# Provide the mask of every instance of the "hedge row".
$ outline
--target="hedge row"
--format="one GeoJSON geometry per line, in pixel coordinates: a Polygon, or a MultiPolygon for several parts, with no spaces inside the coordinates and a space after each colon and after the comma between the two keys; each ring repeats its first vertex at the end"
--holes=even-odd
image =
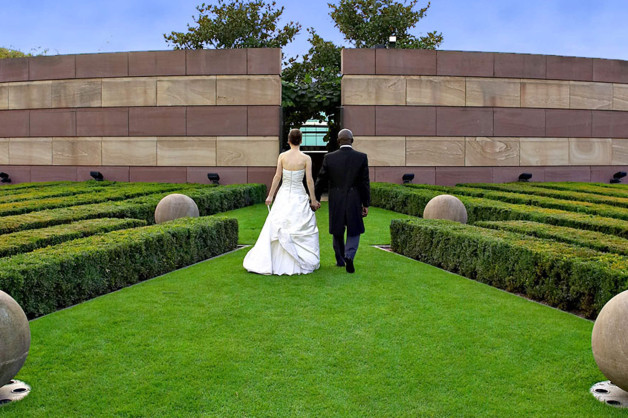
{"type": "Polygon", "coordinates": [[[57,244],[79,238],[90,236],[99,233],[104,233],[117,230],[142,226],[146,226],[146,221],[135,219],[120,219],[102,218],[79,221],[70,224],[58,225],[46,228],[22,231],[0,236],[0,257],[5,257],[21,253],[29,252],[39,248],[57,244]]]}
{"type": "Polygon", "coordinates": [[[141,183],[126,183],[116,187],[98,188],[87,189],[90,193],[84,193],[15,202],[0,203],[0,216],[7,216],[49,209],[59,208],[113,201],[124,200],[140,196],[158,193],[169,192],[175,190],[186,190],[203,187],[205,188],[213,186],[195,184],[141,183]]]}
{"type": "Polygon", "coordinates": [[[609,205],[578,201],[571,201],[567,200],[520,193],[514,193],[503,191],[497,191],[486,189],[466,187],[451,187],[420,184],[413,184],[408,187],[441,191],[458,196],[463,195],[523,205],[529,205],[562,210],[572,212],[585,213],[612,218],[628,220],[628,210],[609,205]]]}
{"type": "Polygon", "coordinates": [[[409,220],[393,220],[391,224],[391,242],[393,250],[406,256],[422,261],[511,292],[519,293],[567,311],[576,311],[590,318],[594,318],[608,300],[628,287],[628,258],[619,255],[603,253],[580,247],[526,236],[510,232],[480,228],[448,221],[415,219],[409,220]]]}
{"type": "MultiPolygon", "coordinates": [[[[469,223],[480,221],[503,220],[530,220],[555,225],[585,229],[628,238],[628,221],[566,211],[562,210],[514,204],[492,200],[466,196],[457,194],[457,196],[466,207],[469,223]]],[[[431,198],[443,193],[436,190],[431,190],[384,183],[371,183],[371,190],[372,205],[399,212],[421,217],[424,208],[431,198]]]]}
{"type": "Polygon", "coordinates": [[[529,221],[482,221],[474,224],[475,226],[521,233],[531,236],[557,241],[589,248],[603,252],[608,252],[628,256],[628,240],[623,238],[598,232],[558,226],[529,221]]]}
{"type": "Polygon", "coordinates": [[[22,183],[14,185],[12,184],[7,184],[0,186],[0,197],[8,196],[14,194],[19,193],[23,193],[26,189],[38,188],[59,187],[71,185],[77,183],[72,181],[56,181],[52,182],[42,182],[22,183]]]}
{"type": "Polygon", "coordinates": [[[603,204],[621,207],[628,208],[628,197],[605,196],[598,194],[538,187],[534,184],[521,182],[515,183],[492,183],[466,184],[458,185],[457,188],[474,188],[496,190],[500,191],[533,194],[537,196],[542,196],[560,199],[603,204]]]}
{"type": "MultiPolygon", "coordinates": [[[[91,180],[92,181],[78,182],[68,185],[65,184],[53,187],[33,188],[24,189],[17,193],[12,193],[4,196],[0,191],[0,203],[16,202],[28,200],[74,195],[76,194],[89,193],[95,190],[108,187],[117,183],[106,181],[99,182],[91,180]]],[[[118,184],[118,187],[122,184],[118,184]]]]}
{"type": "MultiPolygon", "coordinates": [[[[115,218],[127,218],[142,219],[149,223],[154,223],[154,213],[157,203],[169,193],[158,193],[128,200],[85,205],[80,206],[45,210],[19,215],[0,217],[0,234],[5,234],[22,230],[42,228],[60,224],[64,224],[80,220],[106,217],[115,218]]],[[[208,186],[197,189],[179,191],[195,200],[201,216],[209,215],[258,203],[264,202],[266,187],[262,184],[244,184],[246,185],[208,186]]]]}
{"type": "Polygon", "coordinates": [[[539,183],[532,183],[537,187],[548,189],[590,193],[606,196],[611,196],[627,198],[628,196],[628,188],[624,185],[615,185],[600,183],[589,183],[567,182],[541,182],[539,183]]]}
{"type": "Polygon", "coordinates": [[[111,232],[71,241],[33,252],[0,259],[0,288],[12,296],[21,306],[29,318],[37,317],[118,289],[146,279],[154,277],[234,249],[237,245],[238,229],[237,220],[211,217],[181,219],[163,224],[111,232]]]}

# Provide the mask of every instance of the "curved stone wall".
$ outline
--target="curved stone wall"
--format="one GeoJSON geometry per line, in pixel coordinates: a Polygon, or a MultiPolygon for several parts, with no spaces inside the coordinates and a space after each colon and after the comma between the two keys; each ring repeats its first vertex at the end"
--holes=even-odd
{"type": "Polygon", "coordinates": [[[281,51],[277,49],[239,49],[229,50],[162,51],[72,55],[0,60],[0,170],[9,173],[13,181],[74,180],[89,179],[89,171],[98,170],[109,180],[139,181],[208,182],[206,172],[218,172],[223,183],[250,182],[269,182],[273,175],[279,148],[281,90],[281,51]]]}
{"type": "Polygon", "coordinates": [[[400,182],[402,173],[415,172],[417,182],[444,184],[477,181],[495,182],[515,181],[521,172],[530,172],[536,181],[608,181],[613,173],[628,166],[628,61],[536,55],[470,52],[379,49],[352,49],[343,51],[342,61],[343,69],[342,93],[343,125],[354,132],[357,147],[368,153],[375,180],[400,182]]]}

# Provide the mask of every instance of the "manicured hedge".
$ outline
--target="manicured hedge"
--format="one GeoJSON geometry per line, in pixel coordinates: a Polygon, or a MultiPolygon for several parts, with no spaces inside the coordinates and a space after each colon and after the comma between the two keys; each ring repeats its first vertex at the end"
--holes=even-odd
{"type": "Polygon", "coordinates": [[[102,218],[79,221],[69,224],[58,225],[46,228],[21,231],[0,236],[0,257],[4,257],[27,252],[37,249],[75,239],[85,237],[99,233],[104,233],[116,230],[137,227],[146,225],[146,221],[135,219],[120,219],[102,218]]]}
{"type": "Polygon", "coordinates": [[[589,202],[575,201],[533,195],[531,194],[517,193],[459,186],[460,187],[451,187],[427,185],[417,185],[413,184],[408,187],[432,190],[442,190],[443,192],[455,195],[464,195],[522,205],[531,205],[546,208],[558,209],[572,212],[587,213],[612,218],[628,220],[628,210],[614,206],[603,204],[598,204],[589,202]]]}
{"type": "Polygon", "coordinates": [[[590,183],[568,182],[535,182],[533,186],[548,189],[561,190],[592,193],[604,196],[613,196],[627,198],[628,196],[628,187],[625,185],[615,185],[600,183],[590,183]]]}
{"type": "Polygon", "coordinates": [[[0,197],[7,196],[18,193],[22,193],[26,190],[36,188],[34,189],[53,187],[61,187],[71,185],[77,183],[72,181],[57,181],[53,182],[34,182],[30,183],[10,184],[6,184],[0,185],[0,197]]]}
{"type": "Polygon", "coordinates": [[[0,259],[0,289],[11,295],[21,306],[29,318],[36,317],[159,275],[231,250],[236,249],[238,234],[238,220],[214,217],[185,218],[162,224],[112,232],[75,240],[32,252],[0,259]]]}
{"type": "Polygon", "coordinates": [[[510,232],[481,228],[449,221],[414,219],[410,220],[393,220],[391,224],[391,241],[393,250],[404,255],[509,291],[523,294],[564,310],[575,311],[593,319],[608,300],[628,287],[628,258],[562,243],[534,238],[510,232]]]}
{"type": "MultiPolygon", "coordinates": [[[[467,211],[469,224],[479,221],[504,220],[530,220],[555,225],[572,227],[601,232],[622,237],[628,238],[628,221],[547,208],[514,204],[493,200],[466,196],[454,193],[464,204],[467,211]]],[[[371,183],[371,189],[372,205],[375,206],[416,216],[422,216],[423,209],[429,200],[435,196],[444,193],[438,191],[391,184],[377,183],[371,183]]]]}
{"type": "Polygon", "coordinates": [[[560,199],[603,204],[621,207],[628,208],[628,197],[607,196],[598,194],[582,192],[554,189],[539,187],[532,183],[518,182],[516,183],[495,183],[465,184],[459,185],[455,188],[466,188],[485,189],[529,194],[560,199]]]}
{"type": "Polygon", "coordinates": [[[482,221],[473,224],[482,227],[503,230],[521,233],[531,236],[558,241],[594,249],[598,251],[607,252],[628,256],[628,240],[623,238],[598,232],[558,226],[528,221],[482,221]]]}
{"type": "MultiPolygon", "coordinates": [[[[106,217],[143,219],[149,223],[154,223],[154,212],[159,201],[170,193],[159,193],[126,200],[45,210],[19,215],[0,217],[0,235],[21,230],[41,228],[80,220],[106,217]]],[[[184,187],[180,190],[172,190],[171,193],[178,192],[190,196],[197,204],[201,216],[213,214],[250,205],[264,201],[266,188],[264,184],[247,184],[243,185],[212,186],[208,185],[201,188],[189,190],[184,187]]]]}
{"type": "Polygon", "coordinates": [[[106,181],[99,182],[91,180],[93,181],[78,182],[71,184],[61,184],[55,187],[29,188],[22,190],[18,193],[13,193],[6,195],[0,194],[0,204],[23,201],[64,196],[68,196],[85,193],[90,193],[96,190],[118,184],[116,187],[120,187],[121,183],[110,182],[106,181]]]}
{"type": "Polygon", "coordinates": [[[38,199],[27,200],[15,202],[4,203],[0,203],[0,216],[7,216],[49,209],[100,203],[114,201],[125,200],[140,196],[177,190],[191,190],[195,188],[206,188],[212,186],[192,184],[127,183],[118,186],[105,188],[94,188],[88,189],[89,193],[84,193],[38,199]]]}

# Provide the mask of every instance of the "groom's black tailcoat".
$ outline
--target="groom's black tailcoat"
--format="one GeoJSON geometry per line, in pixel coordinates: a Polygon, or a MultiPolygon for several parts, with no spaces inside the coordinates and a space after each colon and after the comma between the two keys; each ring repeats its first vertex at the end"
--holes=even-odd
{"type": "Polygon", "coordinates": [[[324,190],[328,190],[329,196],[329,234],[343,234],[346,226],[348,236],[355,236],[365,232],[362,214],[362,206],[370,207],[370,185],[367,154],[356,151],[349,147],[344,147],[325,156],[315,184],[315,195],[319,201],[324,190]]]}

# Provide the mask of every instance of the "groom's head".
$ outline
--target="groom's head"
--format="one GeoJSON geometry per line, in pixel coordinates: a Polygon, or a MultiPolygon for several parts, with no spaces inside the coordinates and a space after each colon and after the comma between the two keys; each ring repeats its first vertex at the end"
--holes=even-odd
{"type": "Polygon", "coordinates": [[[338,143],[340,146],[345,145],[351,145],[353,142],[353,136],[352,132],[348,129],[343,129],[339,131],[338,136],[338,143]]]}

